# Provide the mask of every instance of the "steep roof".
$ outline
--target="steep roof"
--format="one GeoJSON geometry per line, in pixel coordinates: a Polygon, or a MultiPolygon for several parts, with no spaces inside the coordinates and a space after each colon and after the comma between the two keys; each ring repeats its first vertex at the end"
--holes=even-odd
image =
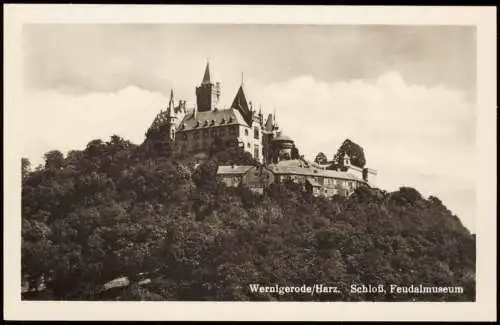
{"type": "Polygon", "coordinates": [[[265,123],[265,127],[264,129],[269,132],[274,130],[274,126],[273,115],[271,114],[269,114],[265,123]]]}
{"type": "Polygon", "coordinates": [[[173,89],[171,89],[170,98],[167,110],[167,116],[172,116],[173,114],[174,107],[173,94],[173,89]]]}
{"type": "Polygon", "coordinates": [[[220,175],[229,175],[227,174],[234,175],[241,175],[245,174],[249,170],[255,166],[247,165],[221,165],[219,166],[218,167],[217,174],[220,175]]]}
{"type": "Polygon", "coordinates": [[[201,129],[211,127],[230,125],[243,125],[248,126],[248,125],[238,110],[230,108],[228,109],[209,111],[196,112],[196,116],[191,113],[186,115],[179,125],[178,131],[185,131],[195,129],[201,129]]]}
{"type": "Polygon", "coordinates": [[[250,108],[247,101],[242,84],[238,90],[238,91],[231,105],[231,109],[232,108],[239,110],[241,114],[245,119],[246,122],[247,120],[247,124],[251,124],[251,113],[250,108]]]}
{"type": "Polygon", "coordinates": [[[210,83],[211,81],[211,79],[209,67],[209,62],[207,62],[203,78],[202,83],[210,83]]]}

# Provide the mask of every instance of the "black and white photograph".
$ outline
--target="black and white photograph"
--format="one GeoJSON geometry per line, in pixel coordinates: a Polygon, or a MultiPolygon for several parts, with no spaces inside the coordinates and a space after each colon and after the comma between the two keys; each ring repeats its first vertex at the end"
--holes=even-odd
{"type": "MultiPolygon", "coordinates": [[[[486,225],[496,225],[496,211],[482,207],[483,202],[497,191],[495,186],[478,180],[495,176],[495,147],[484,149],[478,143],[496,143],[492,132],[480,136],[481,110],[494,118],[496,107],[480,108],[479,52],[479,29],[474,24],[423,24],[352,22],[251,22],[254,16],[248,11],[250,19],[232,23],[230,13],[245,14],[244,7],[217,14],[218,5],[206,10],[215,18],[210,22],[176,19],[88,21],[27,21],[20,26],[17,80],[16,128],[5,141],[15,141],[14,160],[19,190],[19,215],[5,215],[19,223],[10,236],[18,236],[16,276],[20,302],[138,302],[142,303],[218,302],[389,303],[385,308],[397,308],[395,303],[478,303],[478,245],[486,225]]],[[[167,17],[176,6],[160,6],[167,17]]],[[[197,6],[180,6],[186,11],[197,6]]]]}

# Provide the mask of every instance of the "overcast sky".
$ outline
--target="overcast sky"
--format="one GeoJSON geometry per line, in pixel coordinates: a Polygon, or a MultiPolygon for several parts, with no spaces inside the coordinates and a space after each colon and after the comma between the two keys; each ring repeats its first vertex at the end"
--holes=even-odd
{"type": "Polygon", "coordinates": [[[23,36],[25,100],[23,113],[27,129],[23,154],[35,164],[41,163],[43,152],[54,149],[65,152],[71,149],[83,149],[90,140],[98,138],[105,140],[115,133],[139,144],[143,141],[145,132],[159,110],[167,105],[170,88],[174,89],[176,99],[186,99],[191,107],[195,101],[195,88],[201,81],[207,59],[209,58],[213,79],[222,83],[221,105],[230,105],[240,84],[242,73],[248,98],[267,114],[276,109],[278,121],[283,130],[294,139],[301,153],[312,160],[320,150],[331,158],[344,139],[349,138],[364,147],[368,167],[379,170],[378,183],[383,189],[394,190],[403,185],[414,187],[424,195],[438,195],[472,232],[475,227],[475,198],[476,180],[474,170],[476,145],[476,41],[474,28],[453,26],[411,26],[193,25],[44,25],[24,25],[23,36]]]}

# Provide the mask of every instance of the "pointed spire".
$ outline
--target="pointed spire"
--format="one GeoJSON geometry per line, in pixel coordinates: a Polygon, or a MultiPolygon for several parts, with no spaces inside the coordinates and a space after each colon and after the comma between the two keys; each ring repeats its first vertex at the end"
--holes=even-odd
{"type": "Polygon", "coordinates": [[[169,116],[169,117],[173,115],[174,107],[174,101],[173,96],[174,98],[173,89],[171,88],[170,98],[167,110],[167,116],[169,116]]]}
{"type": "Polygon", "coordinates": [[[205,72],[203,78],[202,83],[211,83],[211,79],[209,67],[209,62],[207,58],[207,62],[205,72]]]}
{"type": "Polygon", "coordinates": [[[245,85],[244,84],[244,75],[242,71],[241,73],[241,86],[245,85]]]}

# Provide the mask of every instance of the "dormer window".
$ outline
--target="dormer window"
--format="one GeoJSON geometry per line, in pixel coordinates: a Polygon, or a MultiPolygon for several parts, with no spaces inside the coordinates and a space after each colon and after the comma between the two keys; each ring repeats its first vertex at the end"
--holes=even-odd
{"type": "Polygon", "coordinates": [[[225,119],[223,117],[220,124],[224,124],[225,123],[225,119]]]}
{"type": "Polygon", "coordinates": [[[215,124],[215,120],[212,119],[210,125],[214,125],[215,124]]]}

